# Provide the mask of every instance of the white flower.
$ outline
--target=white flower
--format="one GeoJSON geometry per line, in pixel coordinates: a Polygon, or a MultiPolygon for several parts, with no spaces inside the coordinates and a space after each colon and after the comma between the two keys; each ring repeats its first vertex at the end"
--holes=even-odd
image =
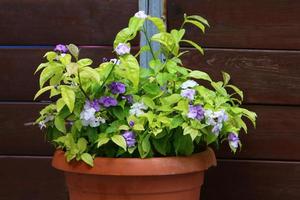
{"type": "Polygon", "coordinates": [[[120,60],[116,59],[110,59],[110,63],[111,62],[116,65],[119,65],[120,64],[120,60]]]}
{"type": "Polygon", "coordinates": [[[145,13],[145,11],[138,11],[137,14],[136,12],[134,16],[138,18],[144,19],[148,17],[145,13]]]}
{"type": "Polygon", "coordinates": [[[81,112],[80,117],[83,127],[84,126],[98,127],[101,123],[105,123],[105,119],[99,116],[100,117],[95,117],[96,110],[93,108],[87,108],[87,107],[81,112]]]}
{"type": "Polygon", "coordinates": [[[185,81],[183,84],[182,82],[181,88],[183,89],[192,88],[199,85],[196,81],[192,80],[189,80],[185,81]]]}
{"type": "Polygon", "coordinates": [[[41,129],[46,128],[46,125],[44,121],[40,121],[38,124],[40,129],[43,130],[41,129]]]}
{"type": "Polygon", "coordinates": [[[139,116],[145,112],[143,111],[148,109],[148,107],[143,103],[142,103],[136,102],[138,103],[134,103],[131,107],[129,111],[130,112],[130,116],[131,115],[139,116]]]}
{"type": "Polygon", "coordinates": [[[117,47],[115,49],[116,53],[121,56],[126,54],[130,53],[130,47],[125,43],[119,43],[117,47]]]}

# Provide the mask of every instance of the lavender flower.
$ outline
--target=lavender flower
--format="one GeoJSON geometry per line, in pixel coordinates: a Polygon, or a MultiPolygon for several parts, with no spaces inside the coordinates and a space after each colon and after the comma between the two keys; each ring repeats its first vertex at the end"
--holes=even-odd
{"type": "Polygon", "coordinates": [[[228,137],[228,141],[231,148],[236,149],[238,148],[240,141],[238,136],[236,135],[238,134],[233,133],[229,133],[228,137]]]}
{"type": "Polygon", "coordinates": [[[131,120],[129,123],[129,126],[132,127],[133,127],[135,123],[133,123],[135,122],[131,120]]]}
{"type": "Polygon", "coordinates": [[[126,141],[127,147],[131,147],[135,146],[136,141],[135,134],[131,131],[125,131],[122,135],[126,141]]]}
{"type": "Polygon", "coordinates": [[[56,46],[54,50],[55,51],[57,51],[61,53],[65,53],[68,52],[68,49],[65,45],[60,44],[56,45],[56,46]]]}
{"type": "Polygon", "coordinates": [[[46,124],[47,122],[52,121],[54,120],[54,116],[52,115],[47,115],[44,120],[40,121],[38,124],[40,129],[46,128],[47,127],[46,124]]]}
{"type": "Polygon", "coordinates": [[[125,100],[130,104],[134,103],[133,102],[133,96],[131,95],[124,95],[120,97],[124,100],[125,100]]]}
{"type": "Polygon", "coordinates": [[[100,109],[100,106],[98,100],[93,100],[95,101],[86,101],[84,108],[85,110],[86,108],[86,110],[90,108],[94,108],[96,112],[97,110],[97,113],[100,109]]]}
{"type": "Polygon", "coordinates": [[[126,54],[130,53],[130,48],[127,44],[123,43],[119,43],[117,47],[115,49],[116,53],[121,56],[126,54]]]}
{"type": "Polygon", "coordinates": [[[193,89],[185,89],[181,91],[181,96],[188,99],[192,101],[193,99],[194,101],[194,95],[195,97],[196,91],[193,89]]]}
{"type": "Polygon", "coordinates": [[[105,107],[107,107],[116,106],[118,103],[116,99],[112,97],[106,96],[102,97],[97,101],[105,107]]]}
{"type": "Polygon", "coordinates": [[[136,102],[138,103],[134,103],[131,107],[129,111],[130,115],[140,116],[141,115],[145,112],[143,111],[148,109],[148,107],[143,103],[136,102]]]}
{"type": "Polygon", "coordinates": [[[90,102],[86,102],[86,103],[83,110],[80,114],[80,118],[83,126],[85,126],[98,127],[101,123],[105,123],[105,119],[99,116],[96,117],[95,115],[96,113],[96,109],[90,106],[90,102]]]}
{"type": "Polygon", "coordinates": [[[181,88],[183,89],[192,88],[199,85],[196,81],[192,80],[189,80],[185,81],[183,84],[182,82],[181,88]]]}
{"type": "Polygon", "coordinates": [[[194,105],[189,105],[189,110],[188,115],[187,113],[188,118],[194,119],[201,120],[204,118],[204,110],[202,106],[201,105],[197,105],[193,106],[194,105]]]}
{"type": "Polygon", "coordinates": [[[124,84],[120,82],[112,82],[109,86],[110,91],[111,89],[112,94],[121,94],[125,93],[126,89],[126,88],[125,84],[124,84]]]}
{"type": "Polygon", "coordinates": [[[141,19],[144,19],[148,17],[145,13],[145,11],[140,11],[136,13],[135,14],[134,16],[141,19]]]}

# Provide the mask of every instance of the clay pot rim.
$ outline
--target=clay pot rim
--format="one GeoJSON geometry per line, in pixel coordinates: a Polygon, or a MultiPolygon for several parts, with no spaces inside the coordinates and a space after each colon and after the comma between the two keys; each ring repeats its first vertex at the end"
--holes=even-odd
{"type": "Polygon", "coordinates": [[[52,162],[52,166],[57,169],[67,172],[83,174],[105,175],[116,176],[142,176],[171,175],[193,173],[199,172],[207,170],[210,166],[216,166],[216,158],[214,152],[211,148],[207,148],[205,151],[188,156],[181,156],[145,158],[146,159],[136,158],[118,158],[96,157],[94,161],[94,165],[95,166],[91,167],[81,161],[71,161],[69,164],[66,160],[65,155],[64,157],[65,152],[61,150],[56,150],[54,154],[52,162]]]}

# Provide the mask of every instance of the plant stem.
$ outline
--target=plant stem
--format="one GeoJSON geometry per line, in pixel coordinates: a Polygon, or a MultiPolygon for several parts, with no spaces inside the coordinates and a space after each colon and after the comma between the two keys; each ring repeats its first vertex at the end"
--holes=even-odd
{"type": "Polygon", "coordinates": [[[150,51],[152,55],[155,60],[157,59],[155,56],[153,49],[151,45],[151,42],[148,36],[146,28],[143,26],[143,30],[141,31],[144,33],[148,46],[149,44],[150,50],[150,51]]]}
{"type": "Polygon", "coordinates": [[[87,99],[90,100],[90,98],[86,93],[82,87],[82,85],[79,71],[78,69],[78,74],[79,84],[79,88],[87,99]]]}
{"type": "Polygon", "coordinates": [[[101,91],[103,88],[106,82],[112,73],[116,65],[115,63],[112,67],[112,69],[110,71],[108,75],[103,82],[99,90],[101,91]]]}

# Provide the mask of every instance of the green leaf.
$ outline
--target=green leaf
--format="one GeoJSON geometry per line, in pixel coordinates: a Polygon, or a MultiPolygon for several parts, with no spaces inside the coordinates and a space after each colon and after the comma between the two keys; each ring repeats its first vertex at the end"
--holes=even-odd
{"type": "Polygon", "coordinates": [[[142,27],[145,21],[145,19],[136,17],[131,17],[133,18],[130,18],[128,26],[129,29],[132,34],[136,35],[137,31],[139,31],[142,27]]]}
{"type": "Polygon", "coordinates": [[[97,71],[94,69],[90,67],[85,67],[80,70],[80,75],[82,79],[91,80],[93,80],[98,83],[100,82],[100,77],[97,71]]]}
{"type": "Polygon", "coordinates": [[[139,64],[135,57],[129,54],[126,55],[121,57],[120,59],[121,63],[115,67],[115,73],[119,76],[130,81],[133,85],[133,90],[136,91],[138,90],[139,80],[139,71],[140,69],[139,64]]]}
{"type": "Polygon", "coordinates": [[[205,26],[201,23],[197,21],[193,20],[189,20],[187,19],[186,18],[185,23],[189,23],[194,25],[200,29],[204,34],[205,32],[205,26]]]}
{"type": "Polygon", "coordinates": [[[179,30],[173,29],[172,31],[171,29],[171,34],[178,44],[180,41],[183,37],[185,33],[185,29],[181,29],[179,30]]]}
{"type": "Polygon", "coordinates": [[[152,109],[156,108],[155,107],[155,104],[153,100],[151,98],[147,96],[143,96],[142,98],[142,102],[146,105],[152,109]]]}
{"type": "Polygon", "coordinates": [[[60,131],[64,133],[66,132],[65,122],[64,118],[63,118],[59,115],[55,117],[54,124],[56,128],[60,131]]]}
{"type": "Polygon", "coordinates": [[[226,87],[228,87],[232,89],[240,96],[242,101],[243,101],[243,96],[244,98],[243,94],[243,91],[242,91],[237,87],[233,85],[226,85],[226,87]]]}
{"type": "Polygon", "coordinates": [[[231,110],[232,111],[236,114],[242,114],[246,117],[253,123],[254,127],[256,126],[256,117],[257,117],[256,113],[243,108],[236,107],[232,107],[231,110]]]}
{"type": "Polygon", "coordinates": [[[179,46],[178,44],[171,34],[166,32],[160,32],[162,33],[158,33],[152,36],[151,40],[159,43],[166,47],[166,49],[174,55],[177,56],[179,50],[179,46]]]}
{"type": "Polygon", "coordinates": [[[71,113],[73,111],[75,102],[75,93],[70,87],[66,86],[61,86],[61,90],[62,98],[68,107],[71,113]]]}
{"type": "Polygon", "coordinates": [[[53,76],[58,73],[62,73],[63,70],[62,66],[56,63],[51,63],[53,64],[49,64],[48,67],[44,68],[40,75],[39,82],[40,84],[40,88],[42,88],[45,83],[46,82],[53,76]]]}
{"type": "Polygon", "coordinates": [[[83,58],[85,59],[80,59],[77,63],[82,66],[88,66],[92,64],[94,62],[92,60],[88,58],[83,58]]]}
{"type": "Polygon", "coordinates": [[[143,125],[141,124],[136,124],[133,126],[133,130],[137,131],[141,131],[145,130],[143,125]]]}
{"type": "Polygon", "coordinates": [[[211,82],[212,81],[209,75],[206,73],[202,71],[196,70],[194,70],[190,72],[188,76],[192,78],[206,80],[211,82]]]}
{"type": "Polygon", "coordinates": [[[65,54],[64,56],[60,56],[60,60],[63,65],[67,65],[71,63],[71,60],[72,58],[70,54],[65,54]]]}
{"type": "Polygon", "coordinates": [[[207,145],[208,145],[216,141],[218,137],[218,135],[211,133],[210,133],[206,135],[206,138],[207,142],[206,140],[207,145]]]}
{"type": "Polygon", "coordinates": [[[138,148],[141,158],[146,158],[149,154],[151,150],[151,145],[149,140],[150,136],[150,134],[146,133],[142,136],[141,140],[139,140],[138,147],[138,148]]]}
{"type": "Polygon", "coordinates": [[[161,18],[155,17],[148,17],[147,19],[151,21],[157,28],[159,31],[160,32],[164,32],[166,31],[166,27],[164,22],[161,18]]]}
{"type": "Polygon", "coordinates": [[[34,97],[34,100],[42,94],[47,91],[55,87],[53,86],[47,86],[43,88],[42,88],[38,91],[34,97]]]}
{"type": "Polygon", "coordinates": [[[46,57],[49,62],[54,61],[52,60],[56,59],[57,55],[58,56],[56,52],[52,51],[48,52],[43,56],[46,57]]]}
{"type": "Polygon", "coordinates": [[[230,80],[230,75],[227,73],[223,71],[222,72],[222,73],[224,85],[227,85],[230,80]]]}
{"type": "Polygon", "coordinates": [[[84,138],[79,138],[77,142],[77,146],[79,151],[79,153],[83,153],[87,148],[87,144],[88,144],[87,140],[84,138]]]}
{"type": "Polygon", "coordinates": [[[34,73],[35,74],[42,69],[48,66],[49,63],[41,63],[37,68],[34,73]]]}
{"type": "Polygon", "coordinates": [[[178,127],[182,125],[184,121],[184,120],[181,115],[179,115],[175,116],[172,120],[170,125],[170,129],[173,129],[178,127]]]}
{"type": "Polygon", "coordinates": [[[115,40],[114,41],[114,48],[116,48],[119,43],[126,43],[130,40],[131,40],[136,36],[137,32],[135,32],[133,33],[129,28],[125,28],[120,31],[119,32],[116,36],[115,40]]]}
{"type": "Polygon", "coordinates": [[[144,91],[148,94],[154,95],[158,95],[161,91],[160,87],[156,84],[154,83],[148,83],[143,86],[144,91]]]}
{"type": "Polygon", "coordinates": [[[92,167],[93,167],[94,163],[93,165],[93,157],[88,153],[84,153],[81,155],[81,159],[87,164],[92,167]]]}
{"type": "Polygon", "coordinates": [[[195,48],[203,55],[204,55],[204,51],[202,47],[201,47],[197,44],[194,42],[190,40],[181,40],[181,42],[183,42],[187,43],[191,45],[195,48]]]}
{"type": "Polygon", "coordinates": [[[99,136],[97,142],[98,142],[97,145],[98,148],[105,144],[107,144],[110,140],[111,139],[107,137],[107,134],[103,133],[99,134],[99,136]]]}
{"type": "Polygon", "coordinates": [[[188,126],[184,128],[183,136],[184,135],[190,135],[190,137],[192,138],[193,142],[195,138],[200,135],[200,134],[199,130],[195,129],[191,127],[188,126]]]}
{"type": "Polygon", "coordinates": [[[187,156],[192,154],[194,150],[194,145],[192,140],[190,136],[188,135],[181,135],[183,134],[179,131],[174,134],[174,139],[173,143],[175,150],[176,156],[183,155],[187,156]]]}
{"type": "Polygon", "coordinates": [[[211,82],[211,84],[216,91],[223,96],[228,96],[226,89],[223,87],[223,83],[221,82],[211,82]]]}
{"type": "Polygon", "coordinates": [[[167,133],[167,135],[163,137],[158,139],[154,138],[152,138],[152,143],[155,149],[161,154],[165,156],[167,155],[167,152],[169,152],[171,148],[170,139],[169,141],[169,136],[167,133]]]}
{"type": "Polygon", "coordinates": [[[164,86],[168,81],[174,80],[175,76],[173,74],[167,73],[163,72],[165,73],[158,73],[156,77],[156,79],[160,86],[164,86]]]}
{"type": "Polygon", "coordinates": [[[190,15],[192,16],[188,16],[185,18],[190,19],[196,20],[202,23],[203,24],[207,25],[209,28],[210,26],[207,20],[204,18],[198,15],[190,15]]]}
{"type": "Polygon", "coordinates": [[[56,103],[56,107],[58,112],[60,112],[66,104],[65,103],[63,99],[61,98],[59,98],[56,103]]]}
{"type": "Polygon", "coordinates": [[[180,94],[172,94],[172,95],[165,97],[164,97],[160,99],[162,104],[165,105],[171,105],[176,103],[183,98],[181,96],[180,94]]]}
{"type": "Polygon", "coordinates": [[[79,49],[76,45],[72,44],[68,44],[70,45],[67,45],[67,47],[69,51],[76,59],[77,61],[78,59],[79,53],[79,49]]]}
{"type": "Polygon", "coordinates": [[[115,135],[111,137],[111,140],[116,144],[122,148],[126,151],[127,147],[126,141],[123,136],[119,135],[115,135]]]}

